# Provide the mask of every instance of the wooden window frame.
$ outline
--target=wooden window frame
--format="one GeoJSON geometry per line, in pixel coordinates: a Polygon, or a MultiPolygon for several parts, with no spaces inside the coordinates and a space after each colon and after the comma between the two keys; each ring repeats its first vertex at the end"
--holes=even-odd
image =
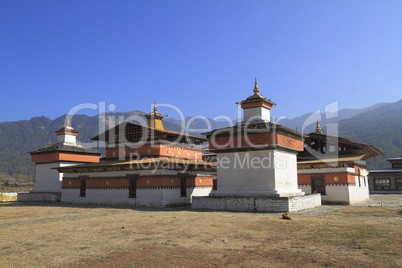
{"type": "Polygon", "coordinates": [[[87,183],[87,179],[88,181],[89,176],[79,176],[80,182],[80,192],[79,197],[86,197],[87,183]]]}
{"type": "Polygon", "coordinates": [[[311,178],[311,189],[312,193],[319,193],[322,195],[326,195],[326,184],[325,175],[312,175],[311,178]],[[317,184],[316,181],[320,181],[324,183],[322,184],[317,184]],[[316,188],[321,188],[321,192],[319,189],[316,188]],[[318,187],[318,186],[322,186],[323,187],[318,187]]]}
{"type": "Polygon", "coordinates": [[[129,181],[129,184],[128,191],[129,189],[128,198],[137,198],[137,192],[138,188],[137,186],[137,182],[140,176],[138,175],[140,174],[128,174],[127,177],[129,181]]]}
{"type": "Polygon", "coordinates": [[[179,175],[180,183],[180,197],[187,197],[187,180],[188,174],[181,174],[179,175]]]}

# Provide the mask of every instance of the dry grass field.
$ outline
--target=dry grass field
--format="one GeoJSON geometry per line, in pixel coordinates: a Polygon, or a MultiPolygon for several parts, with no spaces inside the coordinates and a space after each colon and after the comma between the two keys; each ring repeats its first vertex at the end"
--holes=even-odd
{"type": "Polygon", "coordinates": [[[293,214],[293,220],[282,220],[279,214],[269,214],[192,211],[188,208],[160,209],[147,209],[89,206],[85,207],[56,204],[28,204],[13,202],[0,203],[0,267],[224,267],[402,267],[402,212],[400,208],[343,206],[331,212],[313,216],[293,214]]]}

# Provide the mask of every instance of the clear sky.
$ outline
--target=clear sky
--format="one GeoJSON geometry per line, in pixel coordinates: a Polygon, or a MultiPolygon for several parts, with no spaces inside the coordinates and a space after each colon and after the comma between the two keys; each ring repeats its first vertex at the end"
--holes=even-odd
{"type": "MultiPolygon", "coordinates": [[[[187,116],[200,115],[211,117],[225,115],[235,118],[237,113],[235,102],[240,101],[252,94],[254,77],[258,77],[261,94],[277,103],[271,115],[291,118],[320,109],[331,102],[338,101],[340,108],[362,108],[380,102],[394,102],[402,98],[402,1],[354,1],[267,1],[202,0],[198,1],[108,0],[1,0],[0,5],[0,122],[30,119],[31,117],[44,115],[54,119],[80,104],[104,102],[107,108],[112,103],[121,112],[135,110],[150,111],[152,102],[175,105],[187,116]]],[[[158,111],[177,117],[170,108],[162,107],[158,111]]],[[[79,112],[95,114],[94,110],[86,109],[79,112]]]]}

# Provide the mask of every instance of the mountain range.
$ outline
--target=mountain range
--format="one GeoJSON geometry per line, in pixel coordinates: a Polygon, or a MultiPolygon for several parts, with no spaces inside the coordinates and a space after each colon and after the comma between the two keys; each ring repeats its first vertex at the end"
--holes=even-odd
{"type": "MultiPolygon", "coordinates": [[[[392,103],[381,103],[361,109],[343,109],[336,112],[322,112],[310,113],[291,119],[282,119],[275,122],[287,127],[298,130],[306,134],[314,131],[316,126],[315,122],[319,120],[324,134],[329,126],[337,126],[338,135],[356,142],[373,145],[382,150],[385,155],[367,161],[368,169],[375,169],[389,167],[386,158],[397,157],[401,156],[402,150],[402,100],[392,103]]],[[[34,166],[31,162],[29,152],[48,146],[57,140],[54,132],[64,125],[66,116],[64,115],[52,120],[44,116],[25,120],[0,123],[0,176],[10,176],[32,181],[35,173],[34,166]]],[[[142,112],[136,110],[130,112],[101,114],[97,116],[74,115],[71,121],[72,125],[79,134],[77,139],[88,146],[91,138],[118,123],[120,119],[129,118],[142,120],[142,112]]],[[[173,118],[164,118],[165,129],[182,132],[185,125],[191,128],[188,134],[198,135],[209,130],[226,127],[231,123],[224,121],[215,121],[211,119],[206,119],[187,117],[184,122],[173,118]]],[[[93,149],[104,152],[104,148],[95,147],[93,149]]]]}

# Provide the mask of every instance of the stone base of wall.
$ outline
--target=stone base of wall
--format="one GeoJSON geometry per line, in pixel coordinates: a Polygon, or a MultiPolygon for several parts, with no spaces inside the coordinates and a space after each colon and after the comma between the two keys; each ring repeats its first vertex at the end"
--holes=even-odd
{"type": "Polygon", "coordinates": [[[225,196],[193,197],[192,202],[192,209],[206,209],[226,211],[260,212],[291,212],[316,207],[321,205],[321,194],[313,194],[311,195],[288,197],[239,197],[225,196]]]}
{"type": "Polygon", "coordinates": [[[17,200],[23,202],[60,202],[61,200],[61,193],[59,192],[30,192],[28,193],[18,193],[18,197],[17,200]]]}
{"type": "Polygon", "coordinates": [[[322,205],[352,205],[349,202],[345,201],[332,201],[322,200],[322,205]]]}

